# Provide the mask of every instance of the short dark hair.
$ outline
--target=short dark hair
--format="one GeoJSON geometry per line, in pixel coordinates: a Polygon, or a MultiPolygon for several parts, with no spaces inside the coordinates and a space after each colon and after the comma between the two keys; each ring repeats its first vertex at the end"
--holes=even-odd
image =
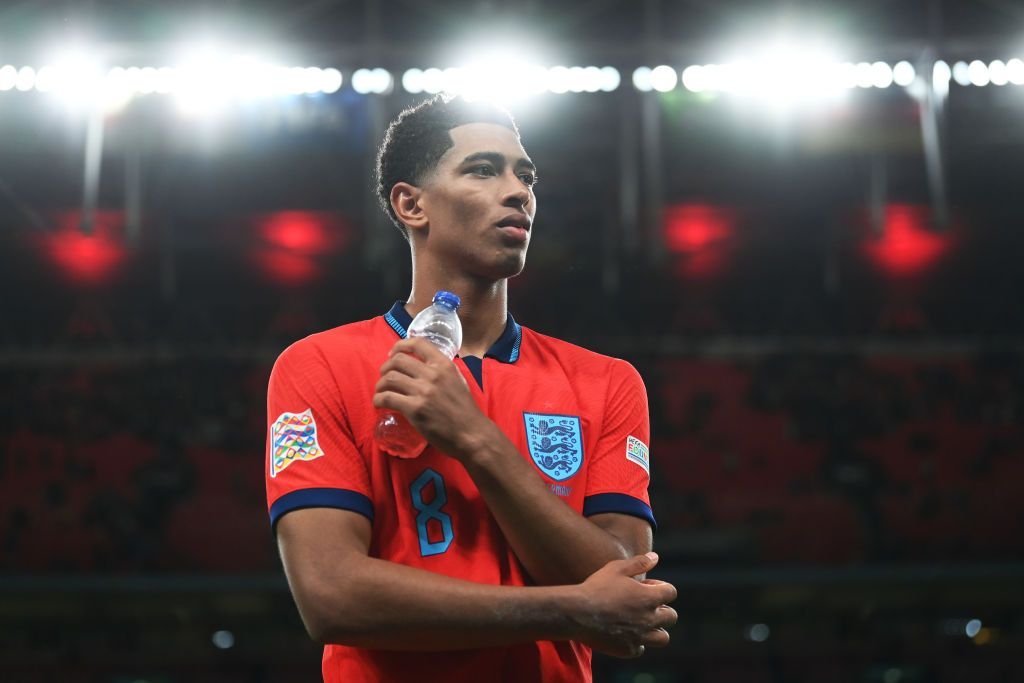
{"type": "Polygon", "coordinates": [[[454,144],[449,132],[453,128],[470,123],[492,123],[505,126],[513,131],[518,139],[519,132],[514,120],[507,110],[488,102],[470,102],[463,98],[445,94],[439,94],[401,112],[388,128],[378,151],[376,167],[376,190],[381,207],[400,231],[406,241],[410,240],[408,229],[397,217],[390,201],[390,193],[395,184],[403,181],[418,187],[434,169],[442,156],[454,144]]]}

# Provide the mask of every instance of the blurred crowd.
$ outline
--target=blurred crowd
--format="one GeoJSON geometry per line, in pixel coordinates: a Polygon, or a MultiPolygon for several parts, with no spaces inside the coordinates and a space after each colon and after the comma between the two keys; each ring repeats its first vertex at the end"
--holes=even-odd
{"type": "MultiPolygon", "coordinates": [[[[832,354],[767,354],[744,358],[642,357],[632,359],[647,382],[652,420],[652,502],[660,527],[655,543],[661,553],[682,566],[835,565],[1019,561],[1024,549],[1024,500],[1014,489],[1024,475],[1024,353],[920,357],[832,354]]],[[[270,362],[181,359],[150,361],[46,365],[0,369],[0,383],[17,389],[0,394],[0,568],[7,572],[273,572],[276,558],[266,519],[263,474],[265,392],[270,362]]]]}

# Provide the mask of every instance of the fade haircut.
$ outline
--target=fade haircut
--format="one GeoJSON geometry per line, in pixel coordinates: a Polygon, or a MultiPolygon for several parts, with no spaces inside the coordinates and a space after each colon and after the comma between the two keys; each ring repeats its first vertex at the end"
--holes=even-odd
{"type": "Polygon", "coordinates": [[[415,106],[402,111],[389,126],[378,151],[376,167],[376,190],[381,207],[398,229],[406,241],[411,241],[408,229],[398,218],[391,204],[390,193],[396,183],[405,182],[419,187],[435,169],[442,156],[454,143],[449,132],[452,128],[471,123],[490,123],[504,126],[512,130],[519,140],[519,132],[511,113],[492,103],[467,101],[463,98],[444,94],[439,94],[415,106]]]}

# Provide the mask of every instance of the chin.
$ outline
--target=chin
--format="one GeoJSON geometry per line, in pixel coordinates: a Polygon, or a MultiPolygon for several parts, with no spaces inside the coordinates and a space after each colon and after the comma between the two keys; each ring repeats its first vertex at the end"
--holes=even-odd
{"type": "Polygon", "coordinates": [[[481,276],[495,281],[499,280],[512,278],[520,274],[525,269],[525,253],[514,256],[508,256],[497,261],[486,264],[481,264],[483,267],[478,271],[481,276]]]}

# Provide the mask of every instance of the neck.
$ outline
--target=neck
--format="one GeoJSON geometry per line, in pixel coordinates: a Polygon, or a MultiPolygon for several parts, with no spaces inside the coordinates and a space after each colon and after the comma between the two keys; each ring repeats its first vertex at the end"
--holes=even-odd
{"type": "Polygon", "coordinates": [[[438,290],[452,291],[460,297],[461,303],[458,313],[463,327],[463,340],[459,355],[482,357],[504,332],[507,318],[507,280],[483,280],[442,268],[433,268],[425,264],[417,265],[414,260],[412,290],[405,308],[412,317],[431,304],[433,296],[438,290]]]}

